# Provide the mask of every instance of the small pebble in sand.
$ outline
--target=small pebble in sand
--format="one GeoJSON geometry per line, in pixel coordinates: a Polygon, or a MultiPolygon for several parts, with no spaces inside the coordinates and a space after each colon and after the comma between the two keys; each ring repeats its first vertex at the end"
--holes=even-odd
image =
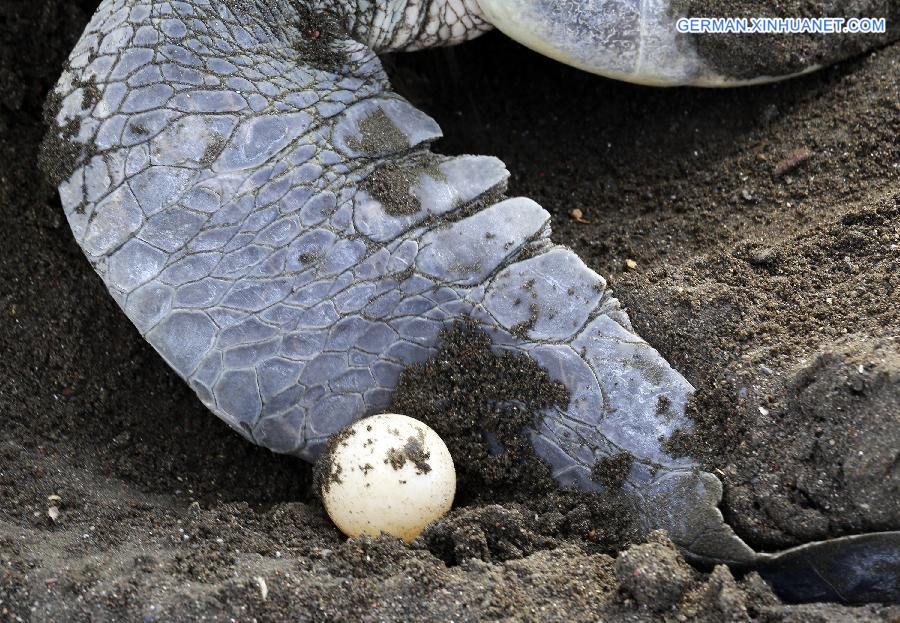
{"type": "Polygon", "coordinates": [[[637,267],[637,263],[635,260],[631,259],[625,259],[625,266],[626,270],[630,270],[631,271],[636,269],[637,267]]]}
{"type": "Polygon", "coordinates": [[[453,461],[448,449],[436,432],[418,420],[397,414],[382,414],[358,421],[333,436],[317,465],[316,483],[328,515],[341,531],[350,536],[387,534],[411,541],[430,523],[449,512],[455,494],[456,476],[453,461]]]}
{"type": "Polygon", "coordinates": [[[776,178],[781,177],[796,168],[810,158],[811,154],[810,150],[806,147],[802,147],[794,150],[784,158],[776,164],[772,175],[776,178]]]}
{"type": "Polygon", "coordinates": [[[571,219],[579,223],[584,224],[588,224],[591,222],[585,219],[582,210],[578,208],[573,208],[569,213],[571,219]]]}

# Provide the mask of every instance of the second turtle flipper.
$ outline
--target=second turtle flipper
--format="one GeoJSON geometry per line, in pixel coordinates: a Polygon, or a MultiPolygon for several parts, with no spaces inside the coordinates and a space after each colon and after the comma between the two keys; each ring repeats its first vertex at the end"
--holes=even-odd
{"type": "Polygon", "coordinates": [[[805,544],[774,554],[761,554],[758,560],[751,564],[734,566],[735,571],[756,571],[767,581],[782,600],[792,603],[815,602],[834,602],[851,605],[869,603],[900,603],[900,531],[889,531],[843,537],[805,544]]]}

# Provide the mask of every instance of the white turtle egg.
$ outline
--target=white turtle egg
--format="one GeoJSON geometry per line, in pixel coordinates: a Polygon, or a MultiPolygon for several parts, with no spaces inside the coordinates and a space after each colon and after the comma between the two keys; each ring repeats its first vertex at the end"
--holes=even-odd
{"type": "Polygon", "coordinates": [[[456,487],[456,476],[452,458],[445,444],[435,431],[420,421],[400,414],[382,414],[359,420],[333,436],[317,466],[317,485],[327,513],[338,528],[348,536],[389,534],[411,542],[430,523],[446,514],[452,505],[456,487]]]}

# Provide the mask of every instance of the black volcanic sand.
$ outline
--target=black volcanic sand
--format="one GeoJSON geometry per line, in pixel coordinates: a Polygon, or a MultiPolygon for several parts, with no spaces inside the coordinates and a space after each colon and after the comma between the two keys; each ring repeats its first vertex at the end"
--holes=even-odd
{"type": "MultiPolygon", "coordinates": [[[[897,621],[900,606],[782,605],[755,574],[736,581],[724,567],[706,575],[689,568],[661,534],[619,553],[634,537],[622,500],[548,492],[539,471],[523,474],[460,441],[469,458],[458,508],[410,547],[390,539],[343,540],[312,495],[312,468],[247,444],[209,413],[141,338],[109,297],[72,239],[56,197],[36,167],[43,99],[93,8],[93,2],[16,2],[0,15],[0,250],[0,620],[67,621],[92,620],[628,620],[897,621]]],[[[437,148],[446,153],[487,153],[502,157],[512,172],[511,193],[533,196],[552,213],[556,239],[573,247],[613,285],[638,330],[696,386],[696,434],[675,436],[672,451],[693,454],[724,480],[726,517],[747,540],[761,548],[778,548],[816,538],[900,526],[898,263],[900,259],[900,44],[795,81],[740,91],[652,90],[590,77],[537,56],[495,34],[454,50],[395,57],[387,62],[401,92],[439,119],[447,135],[437,148]]],[[[520,418],[562,396],[525,361],[490,362],[482,339],[461,332],[449,339],[444,361],[408,374],[397,402],[427,418],[442,408],[464,416],[466,403],[508,435],[501,417],[520,418]],[[497,414],[489,401],[514,390],[525,394],[520,411],[497,414]]],[[[610,483],[621,470],[618,459],[596,475],[610,483]]]]}

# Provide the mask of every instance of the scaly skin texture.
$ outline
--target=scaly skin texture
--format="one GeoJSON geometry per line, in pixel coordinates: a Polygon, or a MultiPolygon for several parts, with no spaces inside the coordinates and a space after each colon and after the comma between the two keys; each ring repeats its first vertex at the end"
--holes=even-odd
{"type": "MultiPolygon", "coordinates": [[[[683,410],[692,387],[637,335],[605,283],[572,252],[549,241],[548,213],[527,198],[501,200],[508,174],[501,162],[491,157],[432,155],[427,145],[441,134],[435,122],[393,93],[374,51],[343,32],[387,50],[460,40],[460,29],[436,27],[417,13],[391,10],[367,22],[362,8],[343,14],[347,1],[312,4],[274,0],[153,2],[146,0],[104,0],[73,53],[54,94],[57,152],[68,155],[58,188],[72,231],[97,272],[136,327],[216,415],[253,442],[313,461],[330,435],[358,418],[384,410],[403,367],[433,355],[442,327],[470,318],[491,336],[496,349],[525,353],[570,390],[569,407],[548,412],[531,435],[536,453],[548,461],[558,482],[598,490],[589,473],[595,462],[627,449],[636,459],[625,483],[645,529],[665,528],[676,542],[695,554],[722,560],[751,560],[755,554],[721,521],[719,481],[687,459],[666,455],[661,444],[675,429],[691,429],[683,410]]],[[[475,35],[484,27],[462,0],[424,3],[443,20],[468,20],[475,35]]]]}
{"type": "Polygon", "coordinates": [[[334,14],[353,38],[366,44],[375,52],[410,51],[444,45],[452,45],[472,39],[493,28],[485,19],[477,0],[318,0],[314,3],[317,8],[334,14]]]}

